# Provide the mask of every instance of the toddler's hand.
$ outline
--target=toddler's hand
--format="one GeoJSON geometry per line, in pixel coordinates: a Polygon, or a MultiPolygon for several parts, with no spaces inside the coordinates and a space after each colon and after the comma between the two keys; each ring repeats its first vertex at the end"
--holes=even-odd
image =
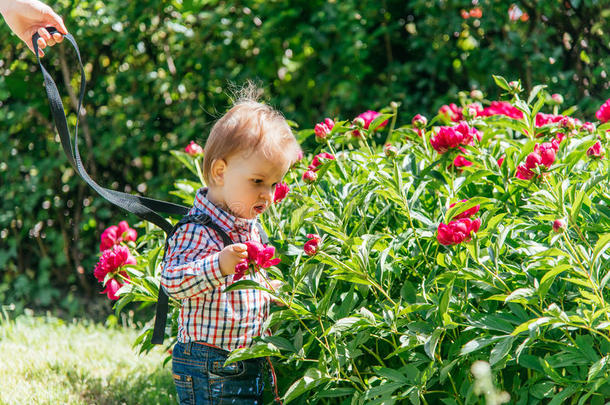
{"type": "Polygon", "coordinates": [[[224,276],[230,275],[235,273],[235,266],[244,259],[248,257],[247,248],[245,244],[234,244],[224,247],[219,255],[219,261],[221,272],[224,276]]]}

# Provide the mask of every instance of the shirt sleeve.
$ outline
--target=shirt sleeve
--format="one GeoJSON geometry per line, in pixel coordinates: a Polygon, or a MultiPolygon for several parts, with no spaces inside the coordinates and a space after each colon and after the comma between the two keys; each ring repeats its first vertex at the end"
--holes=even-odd
{"type": "Polygon", "coordinates": [[[211,292],[224,282],[224,277],[220,271],[219,254],[223,245],[215,240],[207,227],[193,224],[187,224],[179,228],[169,240],[168,246],[164,262],[162,263],[161,284],[169,296],[178,299],[187,299],[197,295],[211,292]]]}

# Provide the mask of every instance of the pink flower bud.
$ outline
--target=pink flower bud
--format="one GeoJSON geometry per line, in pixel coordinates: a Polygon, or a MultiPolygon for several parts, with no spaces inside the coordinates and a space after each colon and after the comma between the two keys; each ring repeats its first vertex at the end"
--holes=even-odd
{"type": "Polygon", "coordinates": [[[551,100],[552,100],[554,104],[559,105],[559,104],[563,104],[564,100],[563,96],[557,93],[555,93],[551,95],[551,100]]]}
{"type": "Polygon", "coordinates": [[[316,181],[317,179],[317,173],[311,170],[306,170],[308,171],[304,172],[302,179],[307,183],[310,184],[316,181]]]}
{"type": "Polygon", "coordinates": [[[117,300],[120,298],[117,294],[118,290],[122,287],[122,284],[117,280],[113,278],[107,281],[104,290],[100,293],[103,294],[107,294],[107,297],[111,300],[117,300]]]}
{"type": "Polygon", "coordinates": [[[384,147],[384,151],[385,155],[389,158],[393,158],[397,155],[398,151],[396,147],[395,147],[389,143],[387,143],[384,147]]]}
{"type": "Polygon", "coordinates": [[[590,157],[600,158],[604,156],[604,152],[605,152],[599,139],[596,143],[587,150],[587,155],[590,157]]]}
{"type": "Polygon", "coordinates": [[[185,148],[185,152],[190,155],[193,156],[198,156],[203,155],[203,148],[199,145],[193,141],[191,141],[185,148]]]}
{"type": "Polygon", "coordinates": [[[475,89],[470,92],[470,97],[475,100],[482,100],[483,98],[483,94],[481,90],[475,89]]]}
{"type": "Polygon", "coordinates": [[[505,156],[504,155],[498,159],[497,162],[498,166],[501,167],[505,159],[505,156]]]}
{"type": "Polygon", "coordinates": [[[329,118],[325,118],[324,121],[315,125],[314,130],[317,139],[322,140],[326,139],[334,126],[334,122],[333,120],[329,118]]]}
{"type": "Polygon", "coordinates": [[[586,132],[591,133],[595,132],[595,128],[596,129],[594,124],[590,122],[586,122],[581,126],[582,130],[586,132]]]}
{"type": "Polygon", "coordinates": [[[323,164],[325,160],[333,160],[336,158],[331,154],[326,152],[322,152],[314,157],[311,164],[307,168],[312,171],[317,171],[322,164],[323,164]]]}
{"type": "Polygon", "coordinates": [[[553,223],[553,231],[556,233],[561,233],[565,231],[567,227],[566,223],[562,220],[560,219],[556,219],[553,223]]]}
{"type": "Polygon", "coordinates": [[[426,117],[420,114],[416,114],[412,119],[412,125],[415,127],[419,129],[424,128],[427,124],[428,121],[426,117]]]}
{"type": "Polygon", "coordinates": [[[570,130],[572,130],[576,128],[576,122],[574,119],[574,118],[566,116],[561,119],[560,124],[561,127],[570,130]]]}
{"type": "Polygon", "coordinates": [[[520,81],[511,81],[508,83],[509,89],[513,92],[521,92],[522,90],[521,86],[519,82],[520,81]]]}
{"type": "Polygon", "coordinates": [[[316,254],[318,250],[321,240],[320,236],[316,234],[309,234],[306,236],[310,239],[305,243],[304,248],[305,253],[309,256],[312,256],[316,254]]]}
{"type": "Polygon", "coordinates": [[[361,117],[356,117],[352,122],[353,125],[357,128],[363,128],[365,125],[365,120],[361,117]]]}

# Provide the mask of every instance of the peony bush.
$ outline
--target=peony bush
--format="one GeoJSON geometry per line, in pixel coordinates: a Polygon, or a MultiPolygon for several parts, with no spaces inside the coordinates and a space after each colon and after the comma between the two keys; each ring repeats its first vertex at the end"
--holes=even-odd
{"type": "MultiPolygon", "coordinates": [[[[506,100],[485,100],[480,90],[460,94],[460,103],[441,107],[437,115],[428,119],[424,111],[398,125],[398,104],[356,117],[330,117],[296,133],[302,143],[313,151],[290,170],[285,184],[278,188],[274,205],[260,218],[270,237],[270,246],[254,246],[272,278],[284,282],[274,298],[278,302],[266,324],[275,333],[231,354],[231,361],[271,355],[277,366],[280,387],[285,403],[360,404],[472,404],[481,401],[480,394],[494,403],[602,404],[610,395],[610,293],[607,285],[610,278],[610,165],[604,153],[609,141],[610,105],[607,101],[596,115],[598,122],[584,122],[571,116],[573,109],[560,110],[562,97],[548,94],[544,85],[525,95],[520,84],[495,76],[496,83],[505,91],[506,100]]],[[[163,243],[163,233],[148,226],[130,252],[137,261],[119,267],[130,281],[116,291],[118,312],[129,302],[155,302],[163,243]]],[[[174,195],[189,205],[200,183],[200,149],[189,147],[192,152],[172,152],[195,177],[176,181],[174,195]]],[[[174,344],[178,303],[172,300],[167,345],[174,344]]],[[[135,344],[149,351],[152,322],[135,344]]],[[[246,280],[237,280],[229,288],[269,288],[246,280]]],[[[245,263],[239,271],[256,271],[254,264],[245,263]]]]}

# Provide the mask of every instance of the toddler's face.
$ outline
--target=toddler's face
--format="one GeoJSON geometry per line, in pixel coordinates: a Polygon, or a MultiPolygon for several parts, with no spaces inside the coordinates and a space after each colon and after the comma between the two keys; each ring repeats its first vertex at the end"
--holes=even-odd
{"type": "Polygon", "coordinates": [[[280,153],[266,153],[261,150],[253,153],[243,154],[237,154],[227,159],[222,185],[214,187],[221,199],[220,204],[235,216],[248,219],[253,219],[267,209],[272,202],[276,185],[281,182],[289,168],[290,162],[280,153]]]}

